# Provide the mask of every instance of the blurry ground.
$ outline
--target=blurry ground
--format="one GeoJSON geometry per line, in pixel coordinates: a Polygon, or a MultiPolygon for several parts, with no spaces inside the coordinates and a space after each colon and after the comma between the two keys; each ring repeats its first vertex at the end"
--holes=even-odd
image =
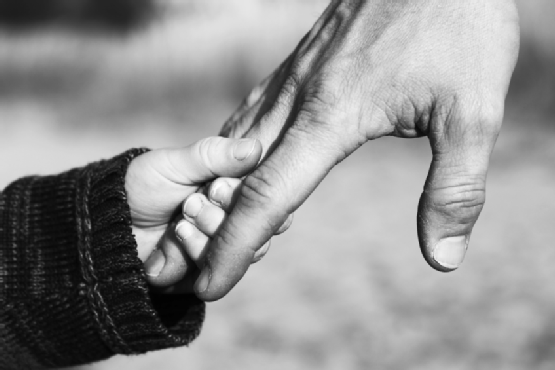
{"type": "MultiPolygon", "coordinates": [[[[555,15],[550,0],[521,1],[526,54],[509,101],[507,120],[493,157],[488,182],[488,201],[474,233],[467,260],[461,270],[445,276],[431,270],[420,257],[416,238],[415,211],[430,157],[426,140],[383,139],[370,143],[335,169],[296,215],[291,231],[275,239],[270,254],[254,268],[227,298],[208,305],[208,316],[202,336],[188,349],[171,350],[132,358],[119,357],[84,369],[368,369],[516,369],[555,369],[555,226],[555,123],[549,114],[553,101],[554,32],[544,26],[555,15]]],[[[285,57],[325,6],[325,1],[178,1],[145,30],[118,36],[46,29],[31,34],[4,30],[0,34],[0,188],[21,175],[52,173],[115,154],[133,146],[157,147],[186,144],[217,131],[251,85],[264,77],[285,57]]]]}

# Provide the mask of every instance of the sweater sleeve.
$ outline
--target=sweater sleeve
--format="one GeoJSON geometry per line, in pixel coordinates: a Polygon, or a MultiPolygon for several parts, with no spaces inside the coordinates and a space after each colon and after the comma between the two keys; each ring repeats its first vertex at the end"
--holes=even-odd
{"type": "Polygon", "coordinates": [[[155,296],[149,291],[142,264],[138,258],[136,243],[131,231],[131,219],[124,186],[125,173],[131,160],[146,150],[131,150],[112,159],[95,163],[54,176],[33,176],[20,179],[9,185],[0,195],[0,369],[28,369],[69,366],[103,360],[115,354],[136,354],[159,349],[187,345],[199,334],[204,317],[204,304],[193,295],[181,295],[155,296]]]}

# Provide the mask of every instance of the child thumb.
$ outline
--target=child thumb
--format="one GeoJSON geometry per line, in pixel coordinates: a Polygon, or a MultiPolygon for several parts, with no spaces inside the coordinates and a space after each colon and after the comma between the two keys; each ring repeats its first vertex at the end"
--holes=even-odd
{"type": "Polygon", "coordinates": [[[186,185],[201,184],[219,177],[241,177],[252,171],[259,161],[262,153],[262,146],[258,140],[249,138],[241,139],[235,139],[219,137],[209,137],[198,141],[184,148],[164,150],[165,160],[161,162],[157,170],[169,180],[175,183],[186,185]]]}
{"type": "Polygon", "coordinates": [[[253,139],[231,139],[220,137],[210,137],[196,142],[189,146],[182,148],[178,148],[154,150],[138,157],[133,160],[126,175],[126,189],[129,203],[135,224],[139,226],[152,226],[167,223],[180,203],[199,186],[218,177],[240,177],[252,171],[258,163],[262,152],[260,141],[253,139]]]}

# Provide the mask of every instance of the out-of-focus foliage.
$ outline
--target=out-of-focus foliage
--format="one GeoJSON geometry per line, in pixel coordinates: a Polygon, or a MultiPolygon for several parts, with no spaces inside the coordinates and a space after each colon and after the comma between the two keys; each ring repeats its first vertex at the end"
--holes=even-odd
{"type": "MultiPolygon", "coordinates": [[[[252,269],[228,297],[209,306],[203,335],[189,348],[127,358],[121,357],[83,368],[99,370],[144,369],[284,369],[523,370],[551,370],[555,368],[555,248],[555,202],[555,142],[553,112],[555,97],[555,6],[554,0],[518,0],[522,22],[522,51],[508,99],[506,121],[494,153],[488,178],[488,201],[473,234],[467,260],[459,271],[446,275],[432,271],[421,258],[416,240],[415,213],[431,154],[425,139],[404,141],[385,138],[368,144],[334,170],[297,213],[293,227],[275,240],[269,255],[252,269]]],[[[32,3],[43,15],[22,23],[2,10],[0,14],[0,109],[0,189],[17,177],[33,173],[50,174],[118,153],[130,147],[184,145],[203,136],[215,134],[253,84],[265,77],[284,59],[326,6],[327,0],[152,0],[152,7],[142,0],[0,0],[0,9],[8,4],[19,9],[32,3]],[[124,27],[127,33],[112,33],[115,13],[101,11],[108,2],[127,10],[117,19],[133,19],[145,10],[144,27],[124,27]]]]}
{"type": "Polygon", "coordinates": [[[108,27],[112,29],[126,29],[144,20],[147,15],[153,10],[152,0],[0,0],[0,24],[8,27],[21,29],[55,23],[82,27],[99,26],[108,27]]]}
{"type": "MultiPolygon", "coordinates": [[[[101,30],[145,32],[136,25],[146,25],[149,19],[153,28],[165,23],[164,19],[174,19],[169,24],[172,30],[165,34],[158,32],[161,42],[176,50],[178,37],[182,37],[189,41],[182,44],[183,52],[190,46],[195,47],[183,56],[185,65],[192,59],[203,59],[203,68],[197,71],[183,70],[179,79],[186,80],[203,73],[203,79],[214,76],[220,86],[227,80],[225,89],[238,95],[246,93],[251,85],[260,79],[276,65],[294,45],[293,39],[302,34],[301,29],[308,30],[312,21],[326,4],[325,0],[285,1],[256,0],[230,1],[222,0],[0,0],[0,29],[26,32],[32,29],[43,34],[46,27],[70,26],[69,32],[79,29],[96,31],[101,30]],[[226,58],[209,59],[197,48],[216,50],[226,49],[226,58]],[[211,45],[198,46],[195,39],[201,39],[211,45]],[[201,29],[195,29],[191,24],[198,24],[201,29]],[[226,45],[225,41],[231,41],[232,45],[226,45]],[[286,13],[291,19],[283,18],[286,13]],[[206,73],[212,69],[216,73],[206,73]]],[[[555,3],[551,0],[517,0],[521,18],[522,32],[521,52],[511,87],[507,110],[509,114],[528,115],[551,115],[555,109],[555,24],[552,20],[555,13],[555,3]]],[[[42,81],[33,74],[40,73],[40,67],[29,73],[23,68],[13,75],[10,64],[0,63],[0,82],[8,75],[14,76],[29,75],[29,80],[42,81]]],[[[91,62],[75,63],[72,69],[63,68],[62,74],[50,73],[50,80],[67,81],[74,72],[81,76],[83,65],[91,62]]],[[[163,57],[169,53],[162,44],[158,50],[149,50],[147,41],[142,49],[136,46],[136,55],[143,54],[144,58],[163,57]]],[[[18,91],[19,82],[0,84],[0,91],[13,88],[18,91]]],[[[1,46],[10,47],[9,39],[4,42],[1,46]]],[[[58,44],[64,43],[62,34],[58,44]]],[[[129,49],[128,43],[123,45],[123,49],[129,49]]],[[[96,44],[107,43],[97,39],[96,44]]],[[[198,97],[198,89],[192,94],[198,97]]],[[[46,43],[57,42],[50,39],[46,43]]],[[[91,43],[90,39],[82,42],[91,43]]]]}
{"type": "MultiPolygon", "coordinates": [[[[520,55],[511,86],[508,109],[510,113],[538,116],[551,117],[555,110],[555,24],[553,20],[555,16],[555,2],[551,0],[517,0],[521,22],[521,48],[520,55]]],[[[553,122],[552,118],[545,122],[553,122]]]]}

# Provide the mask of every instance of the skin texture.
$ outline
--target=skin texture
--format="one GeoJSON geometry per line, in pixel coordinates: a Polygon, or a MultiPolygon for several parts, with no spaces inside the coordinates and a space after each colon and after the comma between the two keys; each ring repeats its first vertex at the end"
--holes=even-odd
{"type": "Polygon", "coordinates": [[[386,135],[404,138],[428,136],[433,158],[418,208],[418,236],[423,255],[432,267],[443,272],[458,268],[464,257],[470,234],[484,204],[486,176],[489,159],[501,126],[505,98],[518,53],[519,43],[518,13],[512,0],[337,0],[332,2],[294,51],[273,74],[254,90],[222,129],[222,136],[258,138],[263,144],[263,159],[258,168],[244,179],[232,211],[214,236],[202,261],[202,272],[195,286],[196,295],[207,301],[219,299],[227,294],[246,272],[256,252],[306,199],[333,167],[366,142],[386,135]]]}
{"type": "Polygon", "coordinates": [[[148,280],[153,286],[166,286],[172,282],[183,280],[180,287],[182,292],[192,292],[191,280],[197,276],[195,265],[182,250],[174,234],[175,215],[180,210],[184,199],[193,194],[204,184],[221,176],[240,177],[253,170],[260,158],[262,149],[259,141],[252,139],[230,139],[219,137],[209,137],[184,148],[153,150],[137,157],[130,163],[125,180],[125,187],[132,220],[132,230],[137,243],[139,258],[144,262],[148,280]],[[152,276],[151,269],[162,266],[162,270],[152,276]],[[242,153],[247,156],[238,160],[237,153],[242,153]]]}

